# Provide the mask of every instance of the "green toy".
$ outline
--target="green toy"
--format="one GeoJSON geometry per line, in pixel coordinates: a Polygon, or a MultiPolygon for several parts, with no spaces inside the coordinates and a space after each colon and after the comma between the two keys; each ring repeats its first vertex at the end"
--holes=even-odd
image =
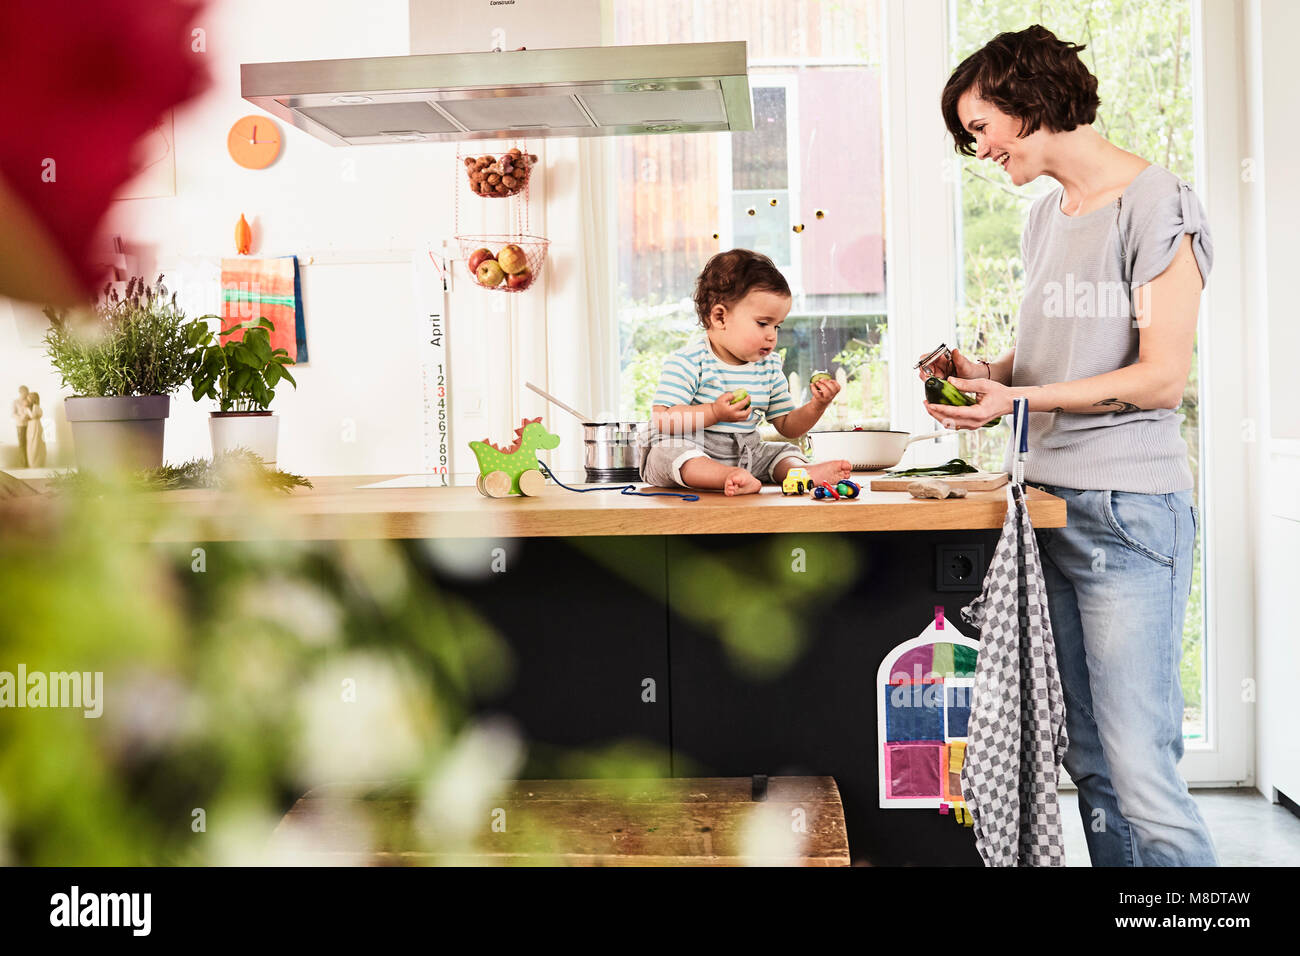
{"type": "Polygon", "coordinates": [[[560,437],[545,430],[539,417],[534,419],[524,419],[516,432],[516,441],[507,448],[501,448],[486,438],[482,441],[470,441],[469,445],[479,464],[480,474],[476,481],[476,486],[481,495],[498,498],[513,495],[537,495],[545,484],[545,478],[539,469],[536,453],[539,449],[553,449],[559,445],[560,437]]]}

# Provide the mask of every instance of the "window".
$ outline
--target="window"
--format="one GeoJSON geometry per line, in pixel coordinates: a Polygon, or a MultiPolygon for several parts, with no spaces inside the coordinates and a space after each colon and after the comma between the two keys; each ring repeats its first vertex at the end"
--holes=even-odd
{"type": "Polygon", "coordinates": [[[820,3],[815,0],[761,0],[745,18],[734,17],[734,4],[718,0],[697,0],[689,18],[654,0],[614,0],[615,32],[619,44],[748,40],[755,129],[744,133],[621,137],[617,142],[619,186],[618,269],[621,415],[645,421],[664,357],[699,329],[692,299],[695,277],[712,253],[743,246],[767,254],[781,269],[793,291],[792,311],[782,326],[778,346],[796,403],[807,401],[810,373],[826,368],[845,388],[817,428],[890,427],[885,280],[879,0],[820,3]]]}
{"type": "MultiPolygon", "coordinates": [[[[1099,5],[1083,0],[963,0],[950,3],[952,67],[1000,32],[1042,23],[1063,39],[1086,44],[1082,59],[1098,79],[1101,104],[1095,127],[1113,143],[1166,168],[1195,187],[1191,0],[1157,0],[1141,5],[1118,3],[1099,5]]],[[[965,354],[985,357],[1003,354],[1012,345],[1023,283],[1019,251],[1020,225],[1031,201],[1058,185],[1046,177],[1019,189],[989,161],[953,157],[958,164],[959,252],[957,341],[965,354]]],[[[1181,670],[1185,703],[1184,738],[1193,740],[1205,738],[1204,624],[1202,534],[1196,544],[1192,589],[1184,626],[1184,653],[1181,670]]],[[[1199,357],[1196,352],[1180,409],[1198,506],[1202,499],[1200,469],[1202,453],[1198,395],[1199,357]]],[[[961,456],[982,467],[1000,470],[1008,429],[1000,427],[961,432],[961,456]]]]}

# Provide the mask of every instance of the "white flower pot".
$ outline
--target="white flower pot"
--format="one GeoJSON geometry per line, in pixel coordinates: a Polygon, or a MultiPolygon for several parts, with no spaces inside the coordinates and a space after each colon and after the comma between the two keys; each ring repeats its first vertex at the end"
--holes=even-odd
{"type": "Polygon", "coordinates": [[[211,439],[214,456],[241,447],[248,449],[261,457],[268,466],[275,467],[278,441],[278,418],[271,411],[259,412],[211,412],[209,422],[211,439]]]}

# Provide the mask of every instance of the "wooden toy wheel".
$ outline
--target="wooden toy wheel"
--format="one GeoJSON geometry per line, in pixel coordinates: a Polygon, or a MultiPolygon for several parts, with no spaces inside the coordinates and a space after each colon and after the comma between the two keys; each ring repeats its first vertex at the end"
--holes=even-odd
{"type": "Polygon", "coordinates": [[[510,477],[506,472],[498,471],[491,471],[488,475],[479,477],[480,490],[488,496],[495,498],[502,498],[510,495],[512,483],[510,477]]]}
{"type": "Polygon", "coordinates": [[[545,478],[540,471],[535,469],[522,472],[519,477],[519,486],[521,493],[527,496],[536,496],[540,494],[545,485],[545,478]]]}

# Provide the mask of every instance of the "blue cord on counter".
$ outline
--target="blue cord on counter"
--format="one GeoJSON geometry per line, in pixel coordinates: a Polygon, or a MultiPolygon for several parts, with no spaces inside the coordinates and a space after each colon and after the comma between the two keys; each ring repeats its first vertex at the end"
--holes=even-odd
{"type": "Polygon", "coordinates": [[[552,480],[561,487],[573,492],[583,493],[598,491],[619,490],[621,494],[639,496],[662,496],[679,497],[686,501],[698,501],[700,496],[693,494],[666,492],[643,492],[635,490],[635,485],[608,485],[594,488],[580,489],[570,487],[561,482],[545,464],[539,461],[538,466],[544,475],[552,480]]]}

